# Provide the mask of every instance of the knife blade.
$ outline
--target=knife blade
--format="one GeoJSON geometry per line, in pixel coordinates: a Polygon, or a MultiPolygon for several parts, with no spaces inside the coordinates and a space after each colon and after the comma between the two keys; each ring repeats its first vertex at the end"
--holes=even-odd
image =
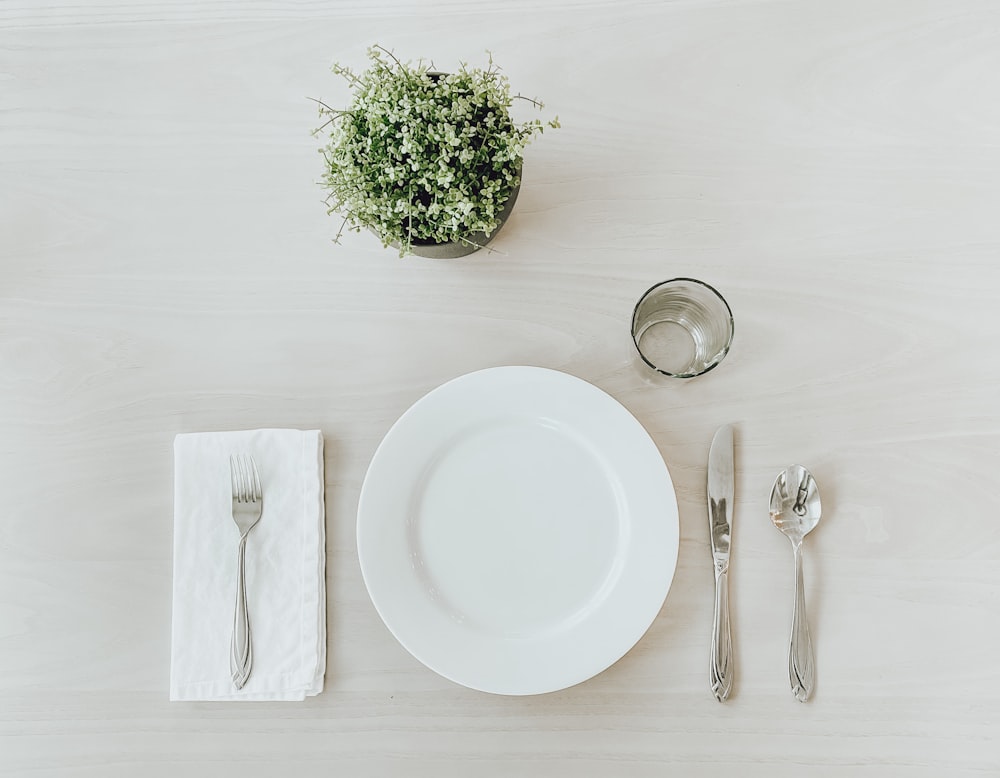
{"type": "Polygon", "coordinates": [[[729,611],[728,578],[732,528],[734,489],[734,439],[732,425],[724,425],[717,430],[712,442],[709,455],[707,484],[709,524],[715,579],[715,598],[711,653],[710,677],[712,691],[718,701],[726,701],[733,687],[734,669],[729,611]]]}

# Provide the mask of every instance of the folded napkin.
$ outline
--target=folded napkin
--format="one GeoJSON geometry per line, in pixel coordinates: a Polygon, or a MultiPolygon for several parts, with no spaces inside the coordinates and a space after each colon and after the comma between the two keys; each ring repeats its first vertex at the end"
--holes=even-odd
{"type": "Polygon", "coordinates": [[[175,439],[175,495],[172,636],[170,700],[301,700],[322,691],[326,659],[325,589],[325,535],[323,441],[320,431],[266,429],[251,431],[180,434],[175,439]],[[253,455],[258,466],[263,494],[262,518],[248,535],[246,554],[246,585],[252,643],[253,668],[242,690],[236,690],[230,676],[229,659],[236,595],[239,533],[231,512],[230,453],[243,451],[253,455]]]}

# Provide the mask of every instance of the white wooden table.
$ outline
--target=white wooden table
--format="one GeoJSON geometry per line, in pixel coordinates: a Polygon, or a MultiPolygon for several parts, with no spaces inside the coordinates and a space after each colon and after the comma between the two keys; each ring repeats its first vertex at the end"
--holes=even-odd
{"type": "Polygon", "coordinates": [[[0,4],[0,771],[3,776],[662,776],[1000,776],[1000,524],[997,517],[1000,362],[1000,6],[990,0],[841,2],[433,1],[198,3],[111,0],[99,4],[26,2],[0,4]],[[424,668],[397,644],[370,605],[358,567],[354,524],[361,481],[374,448],[399,414],[429,389],[462,373],[505,363],[548,366],[585,378],[618,398],[650,430],[675,480],[682,522],[679,567],[665,606],[644,639],[619,663],[585,684],[543,697],[500,698],[457,687],[424,668]],[[299,704],[168,704],[172,510],[172,437],[179,431],[265,427],[321,428],[327,439],[329,660],[325,693],[299,704]],[[364,49],[377,41],[409,59],[482,63],[489,48],[519,91],[542,97],[564,125],[529,147],[520,201],[493,254],[460,261],[400,260],[365,234],[331,245],[339,221],[323,211],[312,98],[347,99],[330,63],[364,65],[364,49]],[[651,389],[629,368],[627,323],[635,298],[653,282],[681,274],[708,280],[728,297],[737,321],[734,349],[720,369],[694,382],[651,389]],[[720,706],[707,690],[712,591],[704,492],[706,454],[714,428],[732,420],[738,429],[736,541],[731,576],[739,680],[732,701],[720,706]],[[820,677],[814,701],[802,706],[789,693],[785,661],[791,591],[791,549],[767,520],[767,496],[775,473],[794,461],[810,466],[821,486],[825,519],[806,544],[807,588],[820,677]]]}

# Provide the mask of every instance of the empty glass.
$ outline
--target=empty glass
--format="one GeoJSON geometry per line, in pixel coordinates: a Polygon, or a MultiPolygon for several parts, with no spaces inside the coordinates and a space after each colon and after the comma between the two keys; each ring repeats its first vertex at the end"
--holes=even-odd
{"type": "Polygon", "coordinates": [[[631,331],[637,353],[643,364],[658,375],[674,378],[691,378],[704,374],[718,365],[729,351],[734,332],[733,316],[728,304],[719,292],[704,282],[689,278],[676,278],[653,285],[639,300],[633,312],[631,331]]]}

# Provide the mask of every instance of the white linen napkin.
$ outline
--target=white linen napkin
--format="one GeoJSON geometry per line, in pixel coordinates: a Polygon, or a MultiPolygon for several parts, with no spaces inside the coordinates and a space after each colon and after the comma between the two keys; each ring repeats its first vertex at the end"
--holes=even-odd
{"type": "Polygon", "coordinates": [[[170,700],[301,700],[322,691],[326,660],[325,585],[325,535],[323,437],[319,431],[266,429],[250,431],[179,434],[175,439],[175,493],[173,591],[170,700]],[[236,594],[239,532],[231,514],[230,453],[243,451],[253,455],[259,469],[263,498],[262,518],[248,536],[246,555],[246,585],[252,642],[253,670],[244,688],[236,691],[230,676],[229,658],[236,594]]]}

